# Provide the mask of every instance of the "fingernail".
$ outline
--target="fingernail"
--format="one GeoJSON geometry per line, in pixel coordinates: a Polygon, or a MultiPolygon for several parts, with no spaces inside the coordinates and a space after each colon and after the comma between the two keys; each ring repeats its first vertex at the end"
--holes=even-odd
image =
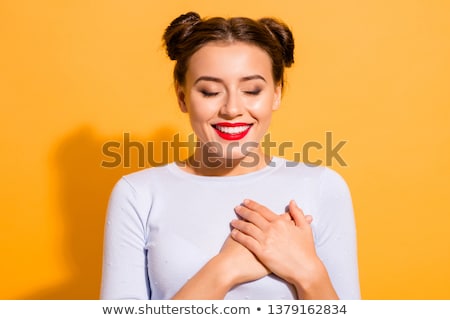
{"type": "Polygon", "coordinates": [[[242,203],[246,205],[250,203],[251,202],[247,199],[244,199],[243,201],[244,202],[242,203]]]}

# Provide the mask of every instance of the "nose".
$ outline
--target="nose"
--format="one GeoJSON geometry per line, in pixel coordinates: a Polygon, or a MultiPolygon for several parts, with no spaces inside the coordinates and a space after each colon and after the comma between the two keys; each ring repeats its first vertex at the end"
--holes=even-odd
{"type": "Polygon", "coordinates": [[[242,115],[244,110],[243,102],[239,98],[237,94],[232,93],[228,93],[226,97],[226,99],[224,99],[223,104],[220,109],[219,114],[222,118],[227,119],[232,119],[242,115]]]}

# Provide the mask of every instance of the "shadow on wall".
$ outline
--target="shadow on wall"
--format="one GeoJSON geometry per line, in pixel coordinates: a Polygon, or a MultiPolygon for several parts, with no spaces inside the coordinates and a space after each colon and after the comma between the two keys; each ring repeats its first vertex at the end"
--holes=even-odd
{"type": "MultiPolygon", "coordinates": [[[[102,148],[106,142],[111,141],[123,143],[123,135],[109,139],[97,137],[92,128],[84,127],[79,129],[62,141],[54,154],[55,166],[58,173],[58,194],[60,213],[65,224],[65,242],[63,255],[66,263],[72,274],[70,280],[59,285],[42,289],[22,299],[52,299],[90,300],[99,298],[101,277],[104,220],[109,196],[114,185],[121,176],[140,169],[138,165],[138,147],[133,146],[129,148],[131,161],[126,169],[123,162],[112,168],[113,158],[105,156],[102,152],[102,148]],[[101,165],[102,161],[108,161],[111,167],[107,168],[101,165]]],[[[162,142],[171,140],[176,131],[169,128],[162,128],[144,139],[138,139],[130,135],[133,141],[144,143],[151,141],[155,144],[151,156],[155,159],[162,159],[162,142]]],[[[123,154],[123,147],[110,149],[123,154]]],[[[145,166],[149,167],[147,161],[145,166]]]]}

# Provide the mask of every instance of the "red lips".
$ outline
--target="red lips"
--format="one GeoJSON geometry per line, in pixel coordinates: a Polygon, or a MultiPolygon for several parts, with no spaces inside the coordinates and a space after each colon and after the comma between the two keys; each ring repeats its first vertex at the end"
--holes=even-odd
{"type": "Polygon", "coordinates": [[[243,123],[236,123],[222,122],[220,123],[214,124],[213,127],[217,133],[220,137],[226,140],[239,140],[245,137],[249,131],[252,125],[253,124],[243,123]]]}

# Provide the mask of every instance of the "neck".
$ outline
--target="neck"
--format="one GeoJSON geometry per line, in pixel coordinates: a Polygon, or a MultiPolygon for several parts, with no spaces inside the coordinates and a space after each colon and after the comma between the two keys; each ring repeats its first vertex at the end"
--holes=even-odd
{"type": "Polygon", "coordinates": [[[213,154],[202,152],[202,148],[197,148],[192,156],[183,162],[182,166],[184,170],[190,173],[203,176],[236,176],[257,171],[267,166],[271,160],[270,156],[263,154],[262,150],[259,148],[244,156],[236,159],[220,157],[219,155],[214,156],[213,154]]]}

